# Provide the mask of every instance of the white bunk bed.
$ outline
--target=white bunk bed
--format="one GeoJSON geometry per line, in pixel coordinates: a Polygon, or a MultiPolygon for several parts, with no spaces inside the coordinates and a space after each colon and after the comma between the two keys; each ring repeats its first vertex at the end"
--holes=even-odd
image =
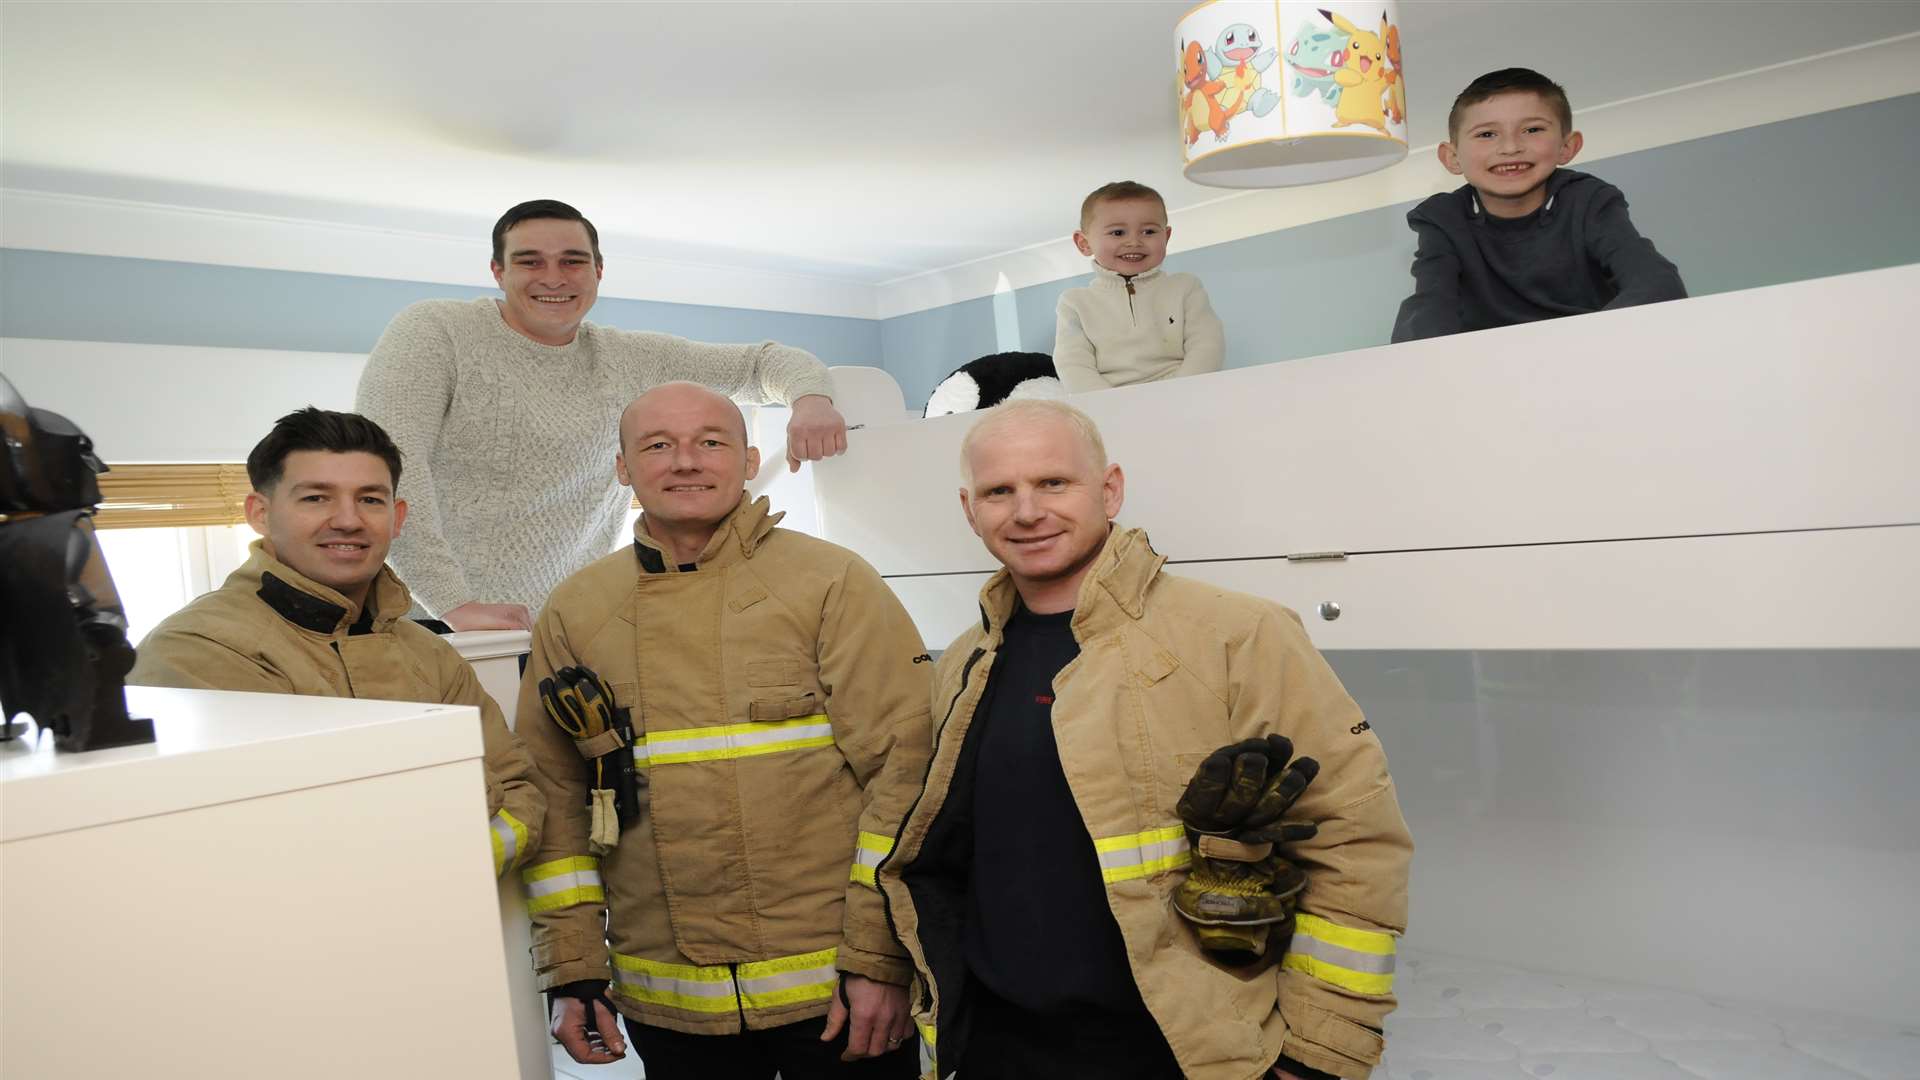
{"type": "MultiPolygon", "coordinates": [[[[1277,599],[1298,611],[1384,739],[1416,842],[1411,915],[1385,1074],[1398,1080],[1462,1077],[1920,1077],[1920,836],[1920,423],[1920,362],[1907,318],[1920,288],[1916,265],[1081,395],[1129,479],[1123,521],[1146,528],[1174,571],[1277,599]]],[[[855,431],[847,456],[814,467],[821,535],[859,551],[886,575],[936,649],[977,616],[975,594],[992,566],[957,507],[956,451],[969,416],[855,431]]]]}

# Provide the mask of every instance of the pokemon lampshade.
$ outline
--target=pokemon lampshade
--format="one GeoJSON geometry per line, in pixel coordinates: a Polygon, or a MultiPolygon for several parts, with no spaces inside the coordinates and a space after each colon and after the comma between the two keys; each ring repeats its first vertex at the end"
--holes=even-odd
{"type": "Polygon", "coordinates": [[[1322,182],[1359,175],[1395,164],[1406,156],[1406,94],[1397,4],[1389,1],[1214,0],[1190,11],[1177,25],[1177,94],[1187,179],[1201,184],[1234,188],[1278,187],[1322,182]]]}

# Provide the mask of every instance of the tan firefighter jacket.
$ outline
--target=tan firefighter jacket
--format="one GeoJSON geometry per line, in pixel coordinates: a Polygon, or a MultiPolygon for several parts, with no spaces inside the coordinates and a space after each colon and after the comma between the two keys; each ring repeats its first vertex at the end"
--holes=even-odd
{"type": "Polygon", "coordinates": [[[931,666],[913,622],[875,570],[846,549],[774,526],[766,501],[742,499],[689,571],[673,565],[639,523],[636,544],[597,561],[559,585],[539,617],[519,702],[520,731],[546,785],[550,814],[539,852],[523,872],[534,922],[534,964],[544,989],[584,980],[611,980],[609,997],[621,1012],[649,1024],[691,1033],[720,1034],[778,1026],[823,1014],[842,971],[905,986],[912,971],[887,921],[872,876],[923,776],[930,751],[927,708],[931,666]],[[598,859],[589,851],[588,767],[571,736],[545,717],[539,681],[566,665],[587,666],[604,679],[631,716],[642,780],[640,818],[598,859]]]}
{"type": "MultiPolygon", "coordinates": [[[[1053,726],[1066,779],[1092,840],[1139,991],[1187,1076],[1199,1080],[1247,1080],[1264,1075],[1281,1055],[1343,1077],[1365,1077],[1381,1057],[1381,1021],[1392,1010],[1395,940],[1405,927],[1410,843],[1380,743],[1290,611],[1277,604],[1167,574],[1143,531],[1115,528],[1080,589],[1071,625],[1081,653],[1054,681],[1053,726]],[[1169,903],[1193,858],[1174,806],[1203,758],[1220,746],[1267,733],[1281,733],[1323,766],[1287,817],[1319,823],[1317,837],[1284,849],[1307,875],[1294,936],[1280,963],[1251,976],[1212,963],[1169,903]]],[[[981,592],[982,620],[942,654],[935,675],[936,751],[923,794],[878,873],[897,927],[918,969],[916,1008],[923,1026],[931,1011],[943,1067],[959,1060],[967,1031],[949,1004],[965,991],[966,971],[957,914],[965,911],[963,879],[943,856],[958,838],[942,810],[1017,594],[1003,570],[981,592]]]]}
{"type": "Polygon", "coordinates": [[[480,710],[487,781],[487,798],[496,876],[521,863],[533,849],[547,812],[545,796],[533,783],[529,759],[467,662],[444,640],[405,617],[411,605],[410,593],[389,567],[382,569],[369,589],[373,617],[363,624],[360,606],[278,562],[265,539],[253,542],[251,558],[216,589],[164,620],[141,642],[129,684],[469,705],[480,710]]]}

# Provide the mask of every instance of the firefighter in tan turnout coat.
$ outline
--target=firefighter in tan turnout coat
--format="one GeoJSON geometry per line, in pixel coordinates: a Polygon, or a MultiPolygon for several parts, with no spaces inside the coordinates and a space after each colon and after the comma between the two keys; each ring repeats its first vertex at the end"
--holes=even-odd
{"type": "Polygon", "coordinates": [[[913,1076],[917,1064],[905,991],[912,969],[889,927],[873,875],[922,779],[930,751],[928,700],[931,667],[913,623],[873,568],[845,549],[779,528],[764,499],[747,501],[741,487],[759,466],[737,407],[711,390],[669,383],[637,399],[622,416],[618,474],[635,489],[644,511],[632,545],[587,567],[555,589],[537,622],[519,704],[520,731],[539,769],[550,807],[544,839],[523,873],[535,926],[534,962],[542,987],[552,992],[554,1033],[578,1061],[616,1061],[625,1049],[608,1004],[622,1016],[651,1080],[697,1077],[913,1076]],[[638,814],[611,835],[589,807],[596,766],[606,776],[608,736],[583,741],[551,719],[543,691],[577,677],[588,668],[629,720],[638,792],[638,814]]]}
{"type": "Polygon", "coordinates": [[[390,544],[406,516],[406,502],[395,499],[401,454],[383,430],[361,415],[307,408],[283,417],[250,454],[247,466],[254,491],[245,498],[248,522],[260,535],[247,562],[213,590],[162,622],[141,642],[130,684],[470,705],[479,709],[494,873],[500,875],[525,860],[544,820],[545,799],[532,781],[530,761],[467,662],[447,642],[405,617],[412,603],[407,587],[383,564],[390,544]]]}
{"type": "Polygon", "coordinates": [[[1289,611],[1265,600],[1167,574],[1143,531],[1113,525],[1124,494],[1120,467],[1108,464],[1091,419],[1059,401],[1024,401],[1001,407],[977,424],[964,445],[962,501],[970,524],[1004,567],[982,589],[980,619],[941,655],[932,705],[939,738],[926,786],[878,876],[920,974],[919,1020],[934,1021],[939,1069],[967,1080],[1070,1076],[1138,1080],[1366,1077],[1381,1057],[1383,1019],[1392,1009],[1395,942],[1405,923],[1410,842],[1379,741],[1289,611]],[[1209,762],[1248,751],[1245,744],[1317,761],[1290,812],[1278,863],[1244,844],[1192,839],[1186,807],[1209,762]],[[1288,917],[1250,963],[1242,947],[1211,952],[1207,930],[1251,937],[1250,926],[1195,926],[1186,909],[1240,895],[1203,895],[1203,861],[1215,884],[1238,867],[1272,901],[1271,881],[1292,873],[1288,917]]]}

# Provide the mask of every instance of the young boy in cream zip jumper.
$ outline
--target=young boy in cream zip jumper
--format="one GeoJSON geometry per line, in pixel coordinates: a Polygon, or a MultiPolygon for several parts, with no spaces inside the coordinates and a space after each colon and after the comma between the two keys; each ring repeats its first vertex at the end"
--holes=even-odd
{"type": "Polygon", "coordinates": [[[1224,329],[1197,277],[1160,271],[1170,236],[1165,203],[1155,190],[1131,181],[1119,181],[1094,190],[1083,202],[1080,229],[1072,236],[1078,251],[1094,260],[1094,280],[1090,285],[1067,290],[1058,303],[1054,360],[1057,374],[1069,394],[1220,370],[1224,360],[1224,329]]]}

